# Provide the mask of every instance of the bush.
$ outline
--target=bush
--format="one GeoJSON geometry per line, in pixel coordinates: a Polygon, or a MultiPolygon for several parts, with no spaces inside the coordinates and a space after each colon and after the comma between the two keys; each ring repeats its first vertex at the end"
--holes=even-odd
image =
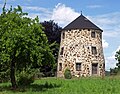
{"type": "Polygon", "coordinates": [[[32,73],[25,71],[21,71],[23,72],[20,72],[17,78],[18,87],[19,86],[27,86],[33,83],[35,79],[34,77],[34,73],[30,72],[32,73]]]}
{"type": "Polygon", "coordinates": [[[9,78],[10,73],[9,70],[5,70],[7,71],[0,71],[0,83],[7,82],[10,80],[10,76],[9,78]]]}
{"type": "Polygon", "coordinates": [[[45,76],[44,75],[42,72],[36,72],[34,77],[36,78],[34,79],[39,79],[45,76]]]}
{"type": "Polygon", "coordinates": [[[66,79],[71,79],[72,77],[71,73],[69,69],[66,69],[64,73],[65,80],[66,79]]]}

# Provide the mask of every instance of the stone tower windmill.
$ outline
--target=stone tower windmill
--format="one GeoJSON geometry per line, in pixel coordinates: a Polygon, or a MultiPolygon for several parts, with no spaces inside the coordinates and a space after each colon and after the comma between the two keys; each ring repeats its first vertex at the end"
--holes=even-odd
{"type": "Polygon", "coordinates": [[[61,38],[60,49],[58,59],[57,76],[58,77],[62,77],[64,76],[64,72],[66,68],[69,68],[72,74],[72,75],[77,76],[103,76],[105,72],[105,63],[103,51],[102,44],[102,34],[103,30],[102,30],[85,17],[82,14],[72,22],[65,27],[62,31],[61,34],[61,38]]]}

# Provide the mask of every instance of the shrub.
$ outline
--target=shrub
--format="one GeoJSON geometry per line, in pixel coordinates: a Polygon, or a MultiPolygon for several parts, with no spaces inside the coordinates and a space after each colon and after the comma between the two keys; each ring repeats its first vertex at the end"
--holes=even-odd
{"type": "Polygon", "coordinates": [[[10,73],[9,70],[4,70],[6,71],[0,71],[0,83],[7,82],[10,80],[10,76],[9,78],[10,73]]]}
{"type": "Polygon", "coordinates": [[[71,79],[72,77],[70,70],[67,68],[64,73],[65,80],[66,79],[71,79]]]}
{"type": "Polygon", "coordinates": [[[45,76],[44,75],[42,72],[36,72],[34,77],[36,78],[34,79],[39,79],[45,76]]]}
{"type": "Polygon", "coordinates": [[[18,87],[19,86],[25,86],[29,85],[33,83],[35,79],[34,77],[34,73],[31,72],[31,73],[27,71],[24,71],[20,72],[17,78],[18,87]]]}

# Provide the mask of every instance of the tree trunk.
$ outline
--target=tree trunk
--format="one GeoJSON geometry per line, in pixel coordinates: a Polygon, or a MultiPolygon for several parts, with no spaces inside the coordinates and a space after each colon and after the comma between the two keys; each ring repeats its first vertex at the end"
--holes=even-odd
{"type": "Polygon", "coordinates": [[[16,89],[17,87],[15,76],[15,62],[16,61],[12,60],[10,68],[10,76],[12,87],[12,89],[16,89]]]}

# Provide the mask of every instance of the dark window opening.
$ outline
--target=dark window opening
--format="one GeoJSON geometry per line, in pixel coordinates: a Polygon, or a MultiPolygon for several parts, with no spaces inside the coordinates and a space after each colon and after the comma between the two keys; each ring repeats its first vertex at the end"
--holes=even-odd
{"type": "Polygon", "coordinates": [[[102,39],[102,34],[100,32],[100,39],[102,39]]]}
{"type": "Polygon", "coordinates": [[[60,55],[63,55],[64,47],[62,47],[61,50],[60,55]]]}
{"type": "Polygon", "coordinates": [[[87,30],[90,31],[90,29],[87,30]]]}
{"type": "Polygon", "coordinates": [[[98,63],[93,63],[92,66],[92,74],[97,74],[98,68],[98,63]]]}
{"type": "Polygon", "coordinates": [[[97,52],[96,47],[92,47],[92,54],[97,54],[97,52]]]}
{"type": "Polygon", "coordinates": [[[91,32],[91,37],[94,38],[95,38],[96,34],[95,36],[95,32],[91,32]]]}
{"type": "Polygon", "coordinates": [[[62,71],[62,63],[59,63],[59,71],[62,71]]]}
{"type": "Polygon", "coordinates": [[[64,40],[65,36],[65,32],[63,32],[62,37],[64,40]]]}
{"type": "Polygon", "coordinates": [[[81,63],[76,63],[76,71],[80,71],[81,69],[81,63]]]}

